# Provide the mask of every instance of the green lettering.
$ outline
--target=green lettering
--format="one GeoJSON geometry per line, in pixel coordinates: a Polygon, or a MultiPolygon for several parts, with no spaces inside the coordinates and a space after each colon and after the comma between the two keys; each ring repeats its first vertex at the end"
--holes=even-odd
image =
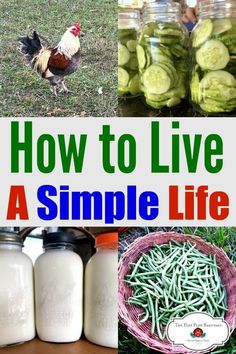
{"type": "Polygon", "coordinates": [[[20,155],[20,151],[24,152],[24,172],[27,173],[33,172],[32,171],[32,122],[25,122],[24,125],[24,141],[20,142],[19,139],[19,122],[12,122],[11,125],[11,172],[14,173],[18,173],[20,169],[19,165],[20,155]]]}

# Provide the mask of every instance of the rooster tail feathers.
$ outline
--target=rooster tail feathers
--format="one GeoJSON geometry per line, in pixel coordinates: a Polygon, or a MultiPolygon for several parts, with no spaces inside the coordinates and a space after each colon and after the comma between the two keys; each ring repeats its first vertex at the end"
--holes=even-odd
{"type": "Polygon", "coordinates": [[[38,35],[36,31],[34,31],[32,36],[31,37],[29,36],[21,37],[18,39],[19,45],[19,51],[24,55],[25,61],[29,66],[34,57],[34,56],[38,54],[42,48],[42,45],[38,35]]]}

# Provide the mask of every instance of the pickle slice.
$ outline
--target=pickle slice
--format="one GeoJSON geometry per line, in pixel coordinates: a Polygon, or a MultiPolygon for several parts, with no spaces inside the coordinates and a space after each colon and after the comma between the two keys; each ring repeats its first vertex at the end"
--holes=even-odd
{"type": "Polygon", "coordinates": [[[123,88],[127,86],[129,82],[129,76],[128,72],[124,69],[119,67],[118,70],[118,85],[119,87],[123,87],[123,88]]]}
{"type": "Polygon", "coordinates": [[[230,61],[230,57],[229,52],[227,48],[223,43],[218,40],[213,39],[208,41],[197,50],[196,55],[196,60],[200,67],[204,70],[219,70],[225,68],[229,62],[230,61]]]}
{"type": "Polygon", "coordinates": [[[233,75],[227,72],[227,71],[220,70],[218,71],[214,71],[207,74],[204,77],[201,81],[200,84],[201,88],[206,89],[212,87],[210,86],[215,86],[217,87],[219,85],[231,86],[236,87],[236,81],[233,75]]]}
{"type": "Polygon", "coordinates": [[[213,28],[212,35],[218,35],[227,31],[231,29],[232,28],[232,24],[230,20],[231,19],[215,19],[213,23],[213,28]]]}
{"type": "Polygon", "coordinates": [[[127,50],[126,46],[120,43],[118,45],[118,64],[119,66],[123,66],[123,65],[127,64],[130,58],[130,54],[128,48],[127,50]]]}
{"type": "Polygon", "coordinates": [[[137,56],[139,67],[141,69],[143,69],[145,67],[146,61],[146,57],[145,52],[142,46],[138,44],[136,48],[137,56]]]}
{"type": "Polygon", "coordinates": [[[140,92],[139,79],[139,75],[137,74],[133,76],[129,83],[128,89],[129,87],[129,93],[130,91],[131,95],[136,95],[140,92]]]}
{"type": "Polygon", "coordinates": [[[199,75],[197,71],[195,71],[192,76],[190,87],[191,89],[191,95],[192,101],[194,101],[196,103],[200,103],[201,99],[200,82],[199,75]]]}
{"type": "Polygon", "coordinates": [[[211,35],[213,30],[213,23],[211,19],[205,19],[197,26],[194,32],[193,39],[193,47],[198,47],[204,43],[211,35]]]}
{"type": "Polygon", "coordinates": [[[161,94],[166,92],[170,89],[171,85],[171,79],[168,74],[163,68],[158,65],[157,65],[152,64],[149,68],[147,68],[143,75],[143,83],[147,90],[151,93],[161,94]]]}
{"type": "Polygon", "coordinates": [[[126,44],[126,45],[128,49],[131,53],[135,53],[136,52],[137,40],[131,40],[133,39],[129,40],[128,40],[126,44]]]}

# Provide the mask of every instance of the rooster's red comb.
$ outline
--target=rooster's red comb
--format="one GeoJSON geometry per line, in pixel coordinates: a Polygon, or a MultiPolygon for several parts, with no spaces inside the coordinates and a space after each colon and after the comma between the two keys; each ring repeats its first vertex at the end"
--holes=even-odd
{"type": "Polygon", "coordinates": [[[80,29],[80,25],[77,21],[75,24],[74,22],[74,27],[76,27],[79,31],[80,29]]]}

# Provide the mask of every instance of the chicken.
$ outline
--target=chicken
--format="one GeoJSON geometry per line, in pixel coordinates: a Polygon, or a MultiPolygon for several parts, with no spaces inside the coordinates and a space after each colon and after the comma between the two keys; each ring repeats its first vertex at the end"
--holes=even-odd
{"type": "Polygon", "coordinates": [[[78,69],[80,58],[80,43],[79,39],[80,31],[80,25],[76,22],[72,27],[68,28],[62,37],[58,45],[53,48],[47,48],[43,47],[36,31],[34,31],[32,36],[20,37],[19,40],[19,51],[23,54],[26,64],[33,69],[44,79],[50,80],[51,90],[54,96],[57,96],[57,85],[61,83],[62,87],[61,92],[69,92],[65,84],[65,76],[72,74],[78,69]]]}

